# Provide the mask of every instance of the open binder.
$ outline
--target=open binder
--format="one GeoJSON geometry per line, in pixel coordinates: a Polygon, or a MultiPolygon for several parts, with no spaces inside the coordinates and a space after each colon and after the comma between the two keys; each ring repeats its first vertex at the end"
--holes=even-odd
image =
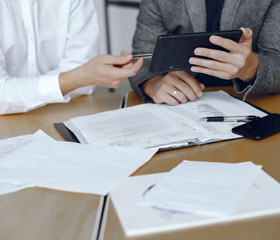
{"type": "Polygon", "coordinates": [[[162,104],[143,104],[131,107],[85,116],[70,119],[62,124],[55,124],[56,127],[67,140],[70,141],[100,145],[152,148],[156,148],[160,150],[164,150],[204,144],[232,139],[240,138],[240,136],[231,132],[232,128],[241,124],[240,122],[210,122],[200,121],[203,117],[220,115],[229,116],[253,115],[261,117],[266,116],[265,112],[222,91],[215,92],[207,92],[200,98],[195,101],[175,106],[170,106],[162,104]]]}

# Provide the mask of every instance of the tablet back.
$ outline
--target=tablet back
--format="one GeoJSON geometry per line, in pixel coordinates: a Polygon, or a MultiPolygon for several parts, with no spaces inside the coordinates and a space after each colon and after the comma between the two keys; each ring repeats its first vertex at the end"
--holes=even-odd
{"type": "Polygon", "coordinates": [[[173,35],[163,35],[159,36],[154,51],[150,68],[150,73],[161,73],[174,71],[185,70],[189,70],[191,66],[189,63],[189,58],[194,56],[194,52],[195,48],[199,47],[215,49],[226,50],[211,43],[210,43],[209,39],[211,35],[217,35],[226,38],[230,39],[238,43],[242,35],[242,30],[232,30],[230,31],[224,31],[213,33],[196,33],[173,35]]]}

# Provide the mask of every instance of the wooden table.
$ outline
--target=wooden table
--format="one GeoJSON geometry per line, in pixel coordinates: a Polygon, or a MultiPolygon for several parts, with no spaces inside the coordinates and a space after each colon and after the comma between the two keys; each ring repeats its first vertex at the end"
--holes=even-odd
{"type": "MultiPolygon", "coordinates": [[[[97,214],[97,210],[99,206],[101,198],[100,196],[70,193],[39,188],[27,189],[0,197],[0,240],[9,240],[91,240],[97,214]]],[[[55,104],[46,106],[28,113],[0,116],[0,127],[1,125],[0,139],[27,134],[32,134],[40,128],[56,140],[64,140],[54,127],[52,123],[61,122],[77,116],[86,115],[119,108],[121,102],[122,96],[116,93],[104,94],[97,94],[90,96],[86,96],[74,99],[70,103],[64,104],[55,104]]]]}
{"type": "MultiPolygon", "coordinates": [[[[263,170],[280,182],[280,134],[277,134],[261,141],[256,141],[245,139],[226,141],[200,146],[189,147],[176,150],[163,152],[155,155],[150,162],[149,162],[136,172],[135,175],[139,175],[156,173],[169,171],[184,160],[194,160],[233,163],[246,161],[250,161],[263,166],[263,170]]],[[[168,234],[161,234],[150,236],[135,238],[132,240],[146,240],[150,239],[157,240],[189,239],[194,240],[198,239],[201,240],[207,239],[212,240],[233,240],[240,239],[249,240],[280,239],[280,216],[276,215],[268,218],[253,219],[249,221],[237,222],[230,224],[221,224],[208,227],[172,232],[168,234]]],[[[104,235],[104,239],[127,239],[121,226],[113,204],[110,202],[109,206],[106,226],[104,235]]],[[[248,102],[253,104],[270,112],[280,113],[280,95],[271,95],[267,96],[253,96],[248,99],[248,102]]],[[[127,106],[132,106],[142,103],[135,93],[129,93],[127,106]]],[[[233,89],[225,86],[224,90],[237,97],[241,97],[236,94],[233,89]]],[[[211,88],[208,91],[218,90],[215,88],[211,88]]]]}

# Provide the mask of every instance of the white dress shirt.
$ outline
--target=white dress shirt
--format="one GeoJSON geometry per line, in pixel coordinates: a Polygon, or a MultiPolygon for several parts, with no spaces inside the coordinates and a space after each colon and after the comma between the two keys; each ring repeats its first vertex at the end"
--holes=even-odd
{"type": "Polygon", "coordinates": [[[97,20],[97,14],[92,0],[0,0],[0,114],[5,114],[21,112],[25,112],[50,103],[67,102],[72,98],[84,94],[92,94],[96,86],[91,86],[77,89],[64,96],[61,92],[58,79],[60,73],[73,69],[83,64],[98,54],[98,50],[99,32],[97,20]]]}

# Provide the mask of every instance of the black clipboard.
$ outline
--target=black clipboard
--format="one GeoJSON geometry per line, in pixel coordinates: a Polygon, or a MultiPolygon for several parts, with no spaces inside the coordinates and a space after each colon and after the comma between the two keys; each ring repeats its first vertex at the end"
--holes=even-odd
{"type": "Polygon", "coordinates": [[[54,123],[55,128],[57,129],[60,134],[64,137],[66,141],[78,143],[80,143],[80,142],[73,132],[67,128],[64,124],[65,123],[54,123]]]}
{"type": "Polygon", "coordinates": [[[165,73],[167,72],[185,70],[190,71],[191,64],[189,62],[189,58],[194,57],[194,50],[198,47],[208,48],[220,50],[227,51],[227,50],[211,43],[209,40],[210,36],[215,35],[220,36],[224,38],[230,39],[238,43],[242,35],[242,30],[231,30],[229,31],[223,31],[211,33],[207,32],[193,33],[186,34],[168,35],[162,35],[158,36],[157,42],[154,51],[149,71],[152,73],[165,73]]]}

